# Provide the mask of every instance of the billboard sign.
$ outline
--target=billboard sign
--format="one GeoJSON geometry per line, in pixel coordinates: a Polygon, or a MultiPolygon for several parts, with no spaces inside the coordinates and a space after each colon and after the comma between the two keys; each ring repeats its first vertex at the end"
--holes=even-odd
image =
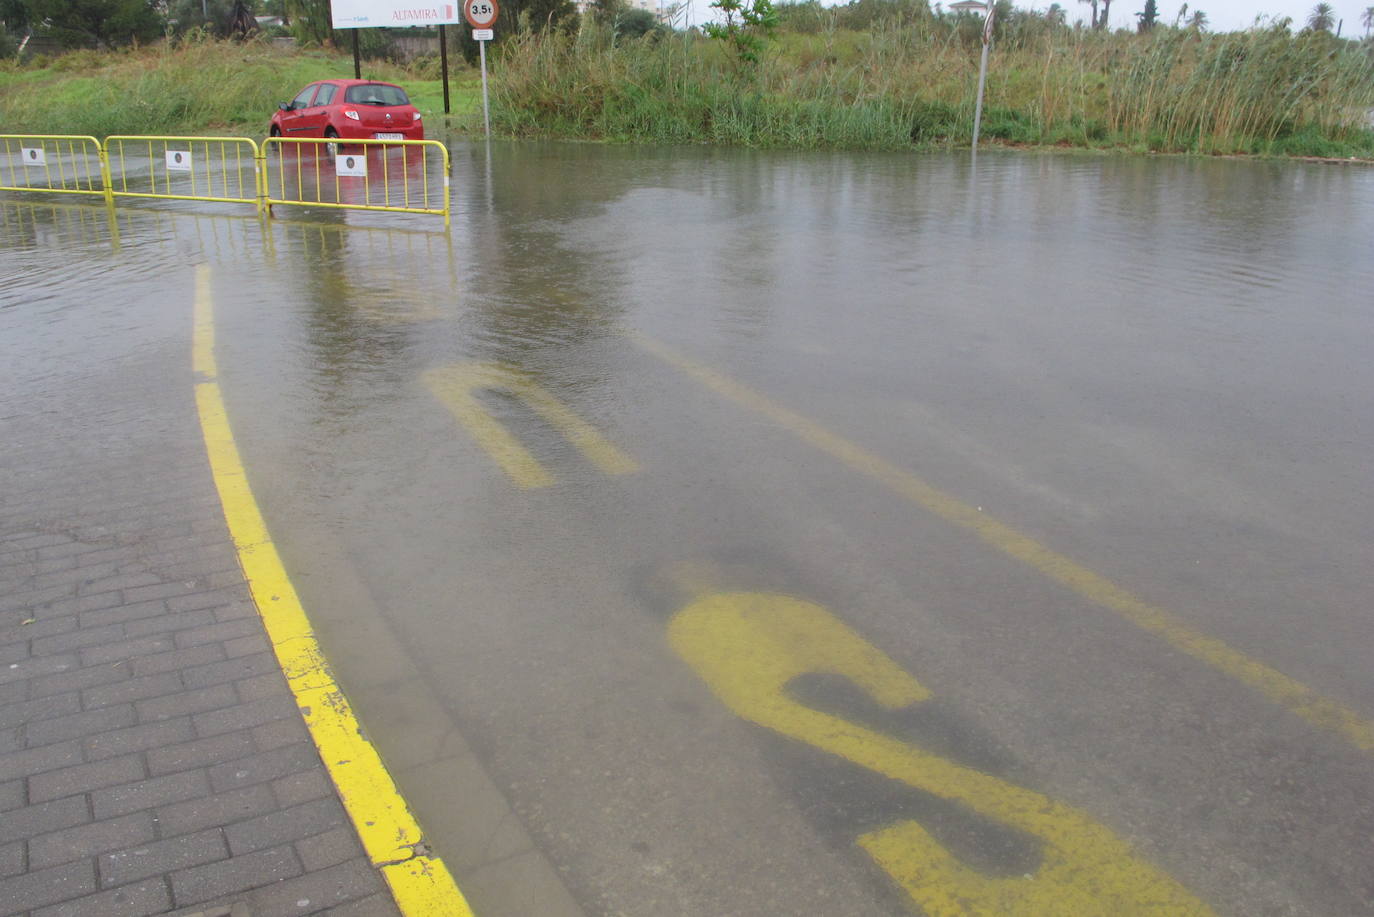
{"type": "Polygon", "coordinates": [[[455,24],[463,21],[459,4],[462,0],[331,0],[332,24],[335,29],[416,27],[455,24]]]}

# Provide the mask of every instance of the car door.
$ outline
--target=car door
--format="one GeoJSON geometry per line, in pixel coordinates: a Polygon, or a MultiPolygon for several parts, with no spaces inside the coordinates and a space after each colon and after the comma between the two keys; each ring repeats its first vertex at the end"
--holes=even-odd
{"type": "Polygon", "coordinates": [[[310,106],[304,111],[302,119],[302,130],[300,136],[324,136],[324,132],[329,123],[330,107],[338,88],[335,84],[327,83],[321,83],[310,106]]]}
{"type": "Polygon", "coordinates": [[[309,112],[319,84],[310,84],[299,93],[291,103],[288,109],[283,112],[281,120],[283,136],[303,136],[310,130],[309,121],[309,112]]]}

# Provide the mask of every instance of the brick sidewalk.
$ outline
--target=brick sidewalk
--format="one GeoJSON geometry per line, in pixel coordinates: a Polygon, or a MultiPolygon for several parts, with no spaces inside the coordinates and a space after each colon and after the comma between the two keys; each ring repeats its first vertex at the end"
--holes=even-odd
{"type": "Polygon", "coordinates": [[[396,915],[379,875],[369,866],[291,698],[243,581],[211,481],[196,418],[186,338],[144,349],[129,360],[68,373],[21,397],[0,393],[0,721],[0,915],[119,917],[160,913],[224,915],[396,915]]]}

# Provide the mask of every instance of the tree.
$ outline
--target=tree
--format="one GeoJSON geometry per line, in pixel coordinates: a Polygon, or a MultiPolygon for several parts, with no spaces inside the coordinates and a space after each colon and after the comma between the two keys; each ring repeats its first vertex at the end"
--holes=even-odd
{"type": "Polygon", "coordinates": [[[995,8],[994,23],[995,34],[999,36],[1003,34],[1003,29],[1012,25],[1021,14],[1015,8],[1012,0],[992,0],[995,8]]]}
{"type": "Polygon", "coordinates": [[[1082,4],[1090,4],[1091,8],[1091,27],[1096,30],[1099,26],[1098,0],[1078,0],[1082,4]]]}
{"type": "Polygon", "coordinates": [[[177,0],[169,5],[168,12],[169,24],[179,33],[183,34],[192,28],[201,28],[218,37],[224,37],[228,32],[228,26],[233,13],[234,0],[177,0]]]}
{"type": "Polygon", "coordinates": [[[1053,25],[1064,25],[1067,17],[1067,12],[1059,3],[1055,2],[1050,4],[1045,14],[1046,21],[1053,25]]]}
{"type": "Polygon", "coordinates": [[[613,22],[615,18],[630,8],[627,0],[589,0],[585,7],[586,11],[591,12],[597,20],[606,23],[613,22]]]}
{"type": "MultiPolygon", "coordinates": [[[[576,22],[577,8],[572,0],[503,0],[497,27],[501,34],[515,34],[521,27],[522,17],[528,24],[528,28],[536,33],[567,23],[576,22]]],[[[470,34],[470,30],[460,28],[459,33],[470,34]]]]}
{"type": "Polygon", "coordinates": [[[284,24],[288,24],[298,41],[311,41],[321,44],[330,39],[332,28],[332,18],[328,0],[281,0],[278,6],[284,24]]]}
{"type": "MultiPolygon", "coordinates": [[[[575,29],[579,20],[578,8],[572,0],[501,0],[499,17],[495,26],[497,42],[526,30],[540,32],[568,27],[575,29]]],[[[448,32],[450,47],[458,52],[468,64],[476,65],[480,56],[480,44],[472,38],[472,29],[464,27],[449,27],[448,32]]],[[[488,47],[489,57],[492,49],[488,47]]]]}
{"type": "Polygon", "coordinates": [[[1334,8],[1328,2],[1319,2],[1312,9],[1307,20],[1306,27],[1309,32],[1330,32],[1335,24],[1334,8]]]}
{"type": "Polygon", "coordinates": [[[68,47],[94,46],[99,47],[115,46],[156,39],[164,33],[162,17],[152,0],[28,0],[28,21],[33,24],[43,23],[49,35],[68,47]]]}
{"type": "Polygon", "coordinates": [[[659,21],[652,11],[642,8],[633,8],[627,10],[615,20],[615,26],[616,36],[632,39],[638,38],[660,29],[659,21]]]}
{"type": "Polygon", "coordinates": [[[725,23],[707,23],[704,28],[707,35],[725,42],[733,47],[741,61],[752,66],[760,63],[762,52],[778,21],[778,15],[770,0],[715,0],[709,5],[725,14],[725,23]]]}
{"type": "Polygon", "coordinates": [[[0,21],[7,29],[16,31],[24,29],[30,22],[30,13],[27,0],[0,0],[0,21]]]}
{"type": "Polygon", "coordinates": [[[1361,16],[1361,22],[1364,26],[1366,30],[1366,39],[1369,39],[1374,31],[1374,6],[1370,6],[1365,9],[1361,16]]]}
{"type": "Polygon", "coordinates": [[[1156,0],[1146,0],[1145,6],[1143,11],[1136,14],[1138,19],[1138,32],[1143,33],[1150,31],[1154,26],[1158,19],[1158,11],[1156,0]]]}
{"type": "Polygon", "coordinates": [[[1206,13],[1201,10],[1195,10],[1188,21],[1188,29],[1199,32],[1204,31],[1208,23],[1208,18],[1206,13]]]}

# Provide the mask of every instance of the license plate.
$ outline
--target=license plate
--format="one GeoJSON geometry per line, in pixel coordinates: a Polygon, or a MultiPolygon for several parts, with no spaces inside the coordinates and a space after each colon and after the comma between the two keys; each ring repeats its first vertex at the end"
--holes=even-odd
{"type": "Polygon", "coordinates": [[[404,135],[400,133],[377,133],[373,136],[378,140],[404,140],[404,135]]]}

